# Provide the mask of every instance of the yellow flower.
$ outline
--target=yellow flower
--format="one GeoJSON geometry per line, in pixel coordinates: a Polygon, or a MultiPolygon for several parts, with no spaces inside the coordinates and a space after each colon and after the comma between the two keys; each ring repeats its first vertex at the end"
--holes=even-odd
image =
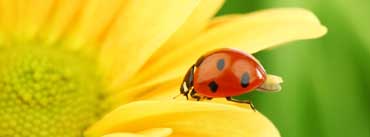
{"type": "Polygon", "coordinates": [[[274,137],[280,134],[270,121],[258,112],[255,112],[248,107],[224,103],[187,101],[171,99],[176,95],[183,76],[189,66],[201,55],[210,50],[223,47],[239,48],[247,52],[252,53],[294,40],[317,38],[325,34],[327,30],[312,13],[306,10],[297,8],[273,9],[238,15],[230,15],[212,18],[222,5],[224,0],[88,0],[28,0],[20,1],[0,0],[0,136],[39,137],[79,137],[84,135],[88,137],[103,137],[184,136],[240,137],[249,136],[274,137]]]}

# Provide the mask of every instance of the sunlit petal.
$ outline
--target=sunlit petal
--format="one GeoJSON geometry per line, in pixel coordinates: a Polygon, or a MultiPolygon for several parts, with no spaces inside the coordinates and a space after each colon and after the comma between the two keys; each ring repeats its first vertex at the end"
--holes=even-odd
{"type": "Polygon", "coordinates": [[[100,136],[106,134],[118,132],[132,132],[155,127],[166,127],[174,129],[171,136],[194,136],[231,137],[229,136],[238,137],[252,136],[255,137],[280,137],[278,132],[271,122],[258,112],[256,112],[249,108],[243,108],[231,105],[204,102],[188,101],[139,101],[122,106],[108,114],[89,129],[87,130],[86,135],[91,136],[100,136]]]}
{"type": "Polygon", "coordinates": [[[106,99],[106,102],[107,106],[111,106],[114,108],[121,105],[128,103],[132,101],[153,99],[160,100],[172,100],[175,96],[179,95],[179,89],[181,82],[183,78],[177,78],[179,79],[175,79],[164,81],[159,82],[153,81],[153,83],[147,83],[132,87],[133,88],[122,89],[118,91],[121,91],[117,93],[110,96],[106,99]]]}
{"type": "MultiPolygon", "coordinates": [[[[215,13],[217,12],[224,2],[224,0],[202,0],[194,10],[194,11],[189,17],[186,21],[169,39],[169,40],[158,48],[149,59],[141,68],[142,69],[147,69],[147,66],[154,62],[156,62],[155,61],[151,59],[155,59],[161,56],[163,56],[163,53],[170,52],[177,47],[186,43],[200,34],[208,25],[215,13]]],[[[116,81],[120,83],[119,87],[126,87],[130,85],[131,83],[135,83],[136,77],[134,77],[126,82],[122,82],[116,81]]]]}
{"type": "Polygon", "coordinates": [[[137,132],[137,133],[116,133],[108,134],[101,137],[165,137],[169,136],[172,132],[172,129],[170,128],[150,128],[152,129],[148,129],[141,131],[137,132]]]}
{"type": "Polygon", "coordinates": [[[199,2],[198,0],[155,0],[157,1],[149,0],[129,0],[129,1],[113,25],[107,33],[107,37],[102,46],[100,57],[100,64],[104,72],[106,72],[106,79],[114,84],[120,84],[136,72],[159,46],[165,42],[184,22],[191,14],[199,2]],[[155,16],[160,15],[162,16],[155,16]]]}
{"type": "Polygon", "coordinates": [[[101,137],[146,137],[148,136],[133,133],[111,133],[113,134],[108,134],[101,137]]]}
{"type": "Polygon", "coordinates": [[[210,23],[212,27],[204,31],[199,37],[187,44],[178,46],[170,52],[162,53],[162,56],[157,58],[138,74],[133,81],[137,83],[143,83],[151,81],[158,81],[178,78],[183,76],[189,67],[203,54],[211,50],[218,48],[232,47],[241,49],[249,53],[253,53],[287,42],[296,40],[316,38],[326,34],[326,28],[322,26],[316,16],[309,11],[303,9],[293,8],[286,9],[271,9],[248,14],[243,16],[239,15],[222,19],[217,19],[219,24],[210,23]]]}
{"type": "MultiPolygon", "coordinates": [[[[225,0],[201,0],[199,4],[191,15],[186,21],[170,38],[165,44],[160,47],[157,51],[161,51],[159,52],[155,52],[151,57],[151,59],[153,59],[157,58],[167,52],[171,52],[171,50],[176,48],[178,46],[189,41],[197,36],[203,30],[204,30],[207,25],[211,19],[221,7],[223,5],[224,1],[225,0]]],[[[152,60],[148,60],[146,65],[149,65],[152,61],[152,60]]],[[[146,66],[143,66],[142,69],[146,69],[146,66]]]]}
{"type": "Polygon", "coordinates": [[[13,34],[12,34],[11,30],[15,28],[16,26],[16,18],[17,16],[15,10],[16,12],[16,6],[17,6],[15,1],[4,0],[0,0],[0,43],[1,41],[0,45],[5,44],[7,43],[5,42],[9,42],[10,39],[13,34]]]}
{"type": "Polygon", "coordinates": [[[95,46],[92,44],[99,44],[104,37],[105,33],[110,26],[116,18],[118,14],[124,7],[127,1],[128,0],[89,0],[85,5],[80,14],[79,18],[76,20],[74,25],[70,27],[70,28],[66,35],[65,45],[69,47],[74,49],[78,49],[82,46],[88,44],[88,46],[95,46]]]}
{"type": "Polygon", "coordinates": [[[45,23],[44,25],[39,32],[38,36],[40,41],[44,43],[45,44],[53,44],[62,38],[63,34],[67,32],[70,26],[73,26],[75,22],[74,22],[78,17],[82,9],[84,4],[82,0],[63,0],[59,1],[55,1],[54,7],[53,7],[51,12],[49,15],[48,19],[45,23]]]}
{"type": "Polygon", "coordinates": [[[17,41],[20,42],[27,42],[33,40],[35,40],[35,36],[42,26],[44,26],[48,18],[52,12],[51,12],[56,1],[54,0],[33,0],[31,1],[27,0],[17,1],[17,24],[16,22],[17,27],[13,30],[16,34],[15,35],[17,41]]]}

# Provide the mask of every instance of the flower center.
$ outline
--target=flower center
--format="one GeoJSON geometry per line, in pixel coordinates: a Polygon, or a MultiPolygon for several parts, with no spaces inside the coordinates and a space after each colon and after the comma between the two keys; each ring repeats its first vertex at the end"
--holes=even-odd
{"type": "Polygon", "coordinates": [[[36,47],[28,46],[24,47],[0,48],[0,136],[35,137],[81,137],[84,129],[97,119],[101,111],[99,103],[102,99],[100,82],[94,66],[93,62],[77,54],[62,50],[42,47],[36,47]]]}

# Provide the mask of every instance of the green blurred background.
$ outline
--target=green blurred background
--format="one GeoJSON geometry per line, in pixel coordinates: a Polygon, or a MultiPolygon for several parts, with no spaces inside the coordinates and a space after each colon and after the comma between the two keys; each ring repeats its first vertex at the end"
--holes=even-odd
{"type": "Polygon", "coordinates": [[[309,9],[314,12],[325,26],[327,26],[329,31],[325,37],[319,39],[289,43],[284,46],[261,52],[256,55],[269,73],[280,75],[284,78],[283,91],[278,93],[263,93],[253,92],[243,97],[252,99],[257,109],[267,116],[277,127],[281,133],[282,137],[370,137],[370,0],[228,0],[218,15],[234,13],[243,13],[263,9],[275,7],[301,7],[309,9]]]}

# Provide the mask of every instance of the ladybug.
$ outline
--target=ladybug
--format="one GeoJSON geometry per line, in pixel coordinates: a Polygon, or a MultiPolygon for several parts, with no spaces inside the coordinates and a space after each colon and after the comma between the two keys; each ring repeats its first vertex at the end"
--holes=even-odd
{"type": "Polygon", "coordinates": [[[209,100],[213,98],[225,98],[230,101],[250,104],[254,110],[253,104],[248,100],[239,100],[232,97],[250,92],[254,90],[265,91],[278,91],[281,89],[280,84],[282,81],[280,77],[272,75],[268,75],[263,67],[256,58],[249,54],[236,49],[223,48],[208,53],[200,57],[190,68],[187,72],[180,88],[180,93],[188,99],[191,98],[199,101],[205,99],[209,100]]]}

